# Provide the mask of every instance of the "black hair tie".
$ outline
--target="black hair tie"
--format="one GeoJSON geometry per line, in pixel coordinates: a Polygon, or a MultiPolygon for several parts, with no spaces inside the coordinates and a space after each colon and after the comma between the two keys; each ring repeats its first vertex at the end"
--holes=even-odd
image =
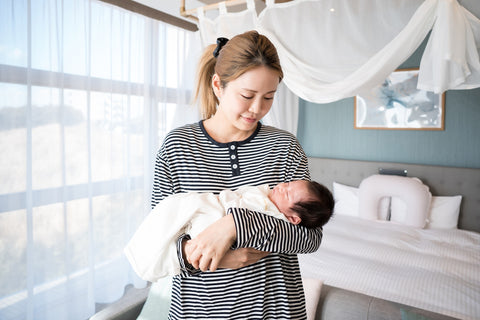
{"type": "Polygon", "coordinates": [[[216,42],[217,44],[217,46],[213,52],[213,56],[216,58],[218,57],[219,53],[222,48],[229,40],[229,39],[223,37],[219,37],[216,42]]]}

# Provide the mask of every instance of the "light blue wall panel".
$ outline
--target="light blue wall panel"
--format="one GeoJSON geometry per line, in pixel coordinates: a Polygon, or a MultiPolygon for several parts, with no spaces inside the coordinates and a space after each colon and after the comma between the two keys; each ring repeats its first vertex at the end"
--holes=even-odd
{"type": "Polygon", "coordinates": [[[299,125],[297,135],[308,156],[349,159],[398,162],[480,168],[480,89],[471,90],[453,90],[446,93],[445,131],[389,130],[374,130],[354,129],[354,114],[353,97],[328,104],[316,104],[308,102],[302,100],[300,104],[299,125]]]}

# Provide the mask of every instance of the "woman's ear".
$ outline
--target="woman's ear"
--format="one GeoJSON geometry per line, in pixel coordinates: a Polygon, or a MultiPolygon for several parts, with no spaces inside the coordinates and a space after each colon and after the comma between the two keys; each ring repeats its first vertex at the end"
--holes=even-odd
{"type": "Polygon", "coordinates": [[[212,86],[214,93],[218,99],[220,98],[221,94],[221,81],[219,76],[215,73],[212,77],[212,86]]]}
{"type": "Polygon", "coordinates": [[[293,215],[286,215],[286,217],[292,224],[297,225],[301,222],[301,218],[299,216],[293,215]]]}

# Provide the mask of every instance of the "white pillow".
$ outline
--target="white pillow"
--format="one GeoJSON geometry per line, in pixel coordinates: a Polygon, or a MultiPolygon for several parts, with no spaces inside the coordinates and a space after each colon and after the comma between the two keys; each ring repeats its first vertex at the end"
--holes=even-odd
{"type": "MultiPolygon", "coordinates": [[[[462,196],[458,195],[456,196],[433,196],[428,217],[428,222],[426,226],[427,229],[456,229],[457,227],[462,196]]],[[[391,211],[392,209],[392,221],[402,220],[406,215],[406,204],[401,199],[394,197],[392,200],[391,211]]]]}
{"type": "Polygon", "coordinates": [[[382,214],[379,209],[380,200],[384,197],[397,197],[402,199],[408,204],[408,210],[405,210],[405,215],[402,219],[394,217],[394,211],[392,211],[392,219],[402,224],[418,228],[424,228],[426,224],[432,197],[428,187],[422,183],[419,179],[392,175],[380,175],[376,174],[363,179],[359,187],[359,216],[366,219],[375,220],[382,220],[382,214]]]}
{"type": "Polygon", "coordinates": [[[433,229],[456,229],[458,224],[458,219],[459,215],[462,196],[458,195],[449,197],[448,196],[434,197],[431,205],[431,209],[429,218],[429,222],[426,228],[433,229]]]}
{"type": "MultiPolygon", "coordinates": [[[[333,182],[333,193],[335,201],[334,214],[353,216],[359,216],[358,211],[358,188],[341,184],[337,182],[333,182]]],[[[379,220],[387,220],[389,214],[390,206],[390,197],[383,197],[379,203],[379,220]]]]}
{"type": "Polygon", "coordinates": [[[345,185],[335,182],[333,182],[333,193],[335,201],[334,214],[343,215],[354,216],[358,216],[358,188],[345,185]]]}

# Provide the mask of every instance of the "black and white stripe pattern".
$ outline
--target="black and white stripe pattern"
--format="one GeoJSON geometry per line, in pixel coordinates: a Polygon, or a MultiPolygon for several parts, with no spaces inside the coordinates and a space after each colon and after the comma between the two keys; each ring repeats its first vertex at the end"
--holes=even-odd
{"type": "MultiPolygon", "coordinates": [[[[219,270],[215,272],[200,272],[191,270],[181,261],[183,273],[174,279],[171,305],[169,319],[305,319],[304,296],[296,253],[316,252],[320,244],[322,234],[320,229],[308,229],[290,224],[263,214],[242,209],[232,209],[228,212],[233,215],[237,230],[237,238],[236,247],[251,247],[272,252],[265,258],[253,265],[236,270],[219,270]]],[[[190,191],[213,192],[217,193],[226,188],[235,189],[244,185],[259,185],[267,183],[273,186],[279,183],[299,179],[309,179],[307,158],[295,137],[287,132],[268,126],[259,125],[258,129],[251,137],[244,141],[221,144],[208,137],[201,122],[177,128],[168,134],[157,156],[152,201],[152,206],[170,194],[190,191]]]]}

